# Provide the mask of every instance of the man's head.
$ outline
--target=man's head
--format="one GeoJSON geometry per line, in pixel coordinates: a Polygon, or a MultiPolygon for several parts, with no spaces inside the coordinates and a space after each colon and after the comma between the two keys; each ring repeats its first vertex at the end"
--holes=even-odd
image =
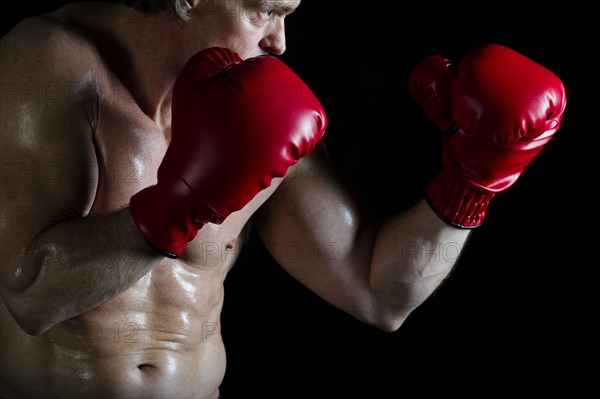
{"type": "Polygon", "coordinates": [[[276,55],[282,54],[286,48],[286,42],[284,21],[286,16],[294,12],[302,0],[121,0],[124,4],[146,15],[166,13],[177,22],[185,34],[187,46],[192,53],[208,47],[225,47],[237,52],[243,59],[269,53],[276,55]]]}

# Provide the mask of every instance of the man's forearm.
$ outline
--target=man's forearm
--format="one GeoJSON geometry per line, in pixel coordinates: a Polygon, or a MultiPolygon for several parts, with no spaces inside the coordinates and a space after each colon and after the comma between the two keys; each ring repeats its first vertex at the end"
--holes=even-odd
{"type": "Polygon", "coordinates": [[[449,274],[456,263],[466,243],[471,230],[453,227],[443,222],[423,200],[406,212],[391,219],[380,229],[376,241],[371,272],[371,286],[376,296],[379,318],[385,321],[386,329],[394,330],[399,328],[409,314],[420,305],[439,287],[449,274]]]}
{"type": "Polygon", "coordinates": [[[57,323],[80,314],[99,305],[126,289],[143,276],[162,258],[146,244],[133,222],[127,208],[114,214],[98,216],[91,216],[62,222],[45,231],[36,238],[32,245],[13,258],[17,265],[13,270],[31,274],[14,279],[14,283],[7,291],[5,300],[23,328],[28,332],[35,334],[40,333],[57,323]]]}

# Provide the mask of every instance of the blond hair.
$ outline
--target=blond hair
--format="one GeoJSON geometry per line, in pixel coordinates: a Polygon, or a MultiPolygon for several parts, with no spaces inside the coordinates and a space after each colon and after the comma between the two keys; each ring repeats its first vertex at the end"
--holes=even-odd
{"type": "Polygon", "coordinates": [[[142,13],[151,14],[166,11],[170,17],[180,20],[188,20],[190,16],[186,13],[185,8],[186,0],[121,0],[124,4],[142,13]]]}

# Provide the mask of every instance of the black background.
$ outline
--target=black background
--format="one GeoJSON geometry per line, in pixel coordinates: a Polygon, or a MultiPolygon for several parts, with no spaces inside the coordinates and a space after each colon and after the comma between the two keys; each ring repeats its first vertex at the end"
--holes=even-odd
{"type": "MultiPolygon", "coordinates": [[[[591,90],[590,51],[585,44],[591,25],[568,16],[569,11],[539,5],[538,12],[526,14],[505,4],[487,4],[488,12],[467,16],[455,10],[435,10],[433,4],[425,5],[426,10],[392,11],[392,2],[351,7],[348,2],[305,1],[287,21],[288,51],[282,57],[312,88],[328,112],[329,126],[326,137],[332,159],[342,177],[380,218],[386,217],[416,202],[439,166],[439,137],[436,129],[412,101],[406,88],[409,69],[422,57],[434,53],[456,60],[475,45],[493,41],[512,47],[555,72],[565,83],[568,101],[561,129],[510,189],[494,198],[484,225],[475,231],[449,280],[395,333],[385,333],[363,324],[333,308],[292,279],[273,262],[255,235],[227,279],[222,331],[228,354],[228,367],[222,389],[226,398],[255,394],[264,397],[353,397],[398,396],[408,389],[429,389],[413,378],[414,373],[434,383],[444,375],[461,375],[453,381],[468,392],[475,374],[491,379],[494,385],[512,386],[519,381],[531,381],[529,373],[541,368],[560,369],[571,367],[557,356],[576,352],[579,340],[592,334],[594,314],[579,312],[587,300],[586,282],[590,282],[597,251],[593,231],[597,218],[592,205],[597,202],[597,176],[593,155],[598,135],[591,125],[591,90]]],[[[16,3],[17,10],[3,15],[2,34],[22,16],[53,9],[58,3],[27,4],[16,3]]]]}

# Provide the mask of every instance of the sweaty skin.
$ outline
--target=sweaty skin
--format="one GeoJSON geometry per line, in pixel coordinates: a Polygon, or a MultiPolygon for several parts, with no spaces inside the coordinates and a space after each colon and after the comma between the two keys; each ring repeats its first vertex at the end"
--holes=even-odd
{"type": "MultiPolygon", "coordinates": [[[[178,260],[157,257],[152,267],[128,288],[89,311],[64,320],[38,335],[27,335],[11,316],[4,302],[0,302],[1,337],[0,344],[0,397],[63,397],[65,392],[75,397],[172,397],[216,398],[225,370],[225,354],[220,333],[220,314],[223,302],[223,283],[243,244],[245,226],[250,216],[279,184],[275,183],[241,211],[231,216],[221,225],[207,225],[178,260]]],[[[158,123],[145,113],[122,77],[118,58],[106,54],[104,46],[118,44],[119,38],[109,36],[117,15],[104,8],[88,10],[79,6],[68,6],[52,14],[26,21],[4,40],[2,51],[29,44],[47,45],[48,36],[56,51],[73,52],[71,76],[61,82],[40,77],[36,60],[17,64],[22,76],[31,76],[31,82],[23,80],[11,82],[2,115],[3,136],[10,137],[12,127],[21,134],[4,141],[2,159],[9,168],[3,171],[3,187],[26,187],[3,197],[10,220],[18,219],[23,226],[14,226],[11,239],[2,230],[4,250],[10,253],[20,251],[23,244],[17,239],[31,229],[38,229],[40,218],[44,218],[44,204],[53,205],[52,198],[31,196],[22,203],[35,202],[29,214],[19,204],[19,196],[34,194],[41,186],[54,185],[52,191],[78,189],[74,194],[85,199],[77,203],[78,209],[59,211],[89,216],[119,212],[123,214],[132,194],[156,182],[156,171],[169,143],[170,129],[169,114],[162,115],[158,123]],[[60,109],[66,102],[79,107],[77,119],[64,121],[79,128],[77,142],[65,143],[61,139],[38,134],[45,113],[60,109]],[[60,161],[61,152],[74,151],[75,157],[60,161]],[[86,188],[76,185],[83,175],[86,188]],[[88,15],[95,15],[97,21],[91,21],[88,15]],[[36,161],[30,154],[41,154],[36,161]],[[10,114],[9,109],[22,112],[10,114]]],[[[80,252],[79,238],[73,238],[70,252],[58,254],[55,263],[71,266],[87,255],[80,252]]],[[[135,262],[135,254],[117,252],[112,256],[132,259],[121,259],[125,265],[135,262]]],[[[71,290],[70,286],[61,284],[54,289],[71,290]]]]}
{"type": "Polygon", "coordinates": [[[254,198],[245,208],[231,215],[220,225],[206,224],[177,260],[160,256],[146,244],[133,223],[127,207],[132,195],[153,183],[170,138],[170,89],[182,65],[195,52],[212,45],[228,46],[245,58],[267,53],[280,54],[286,49],[282,18],[299,6],[300,1],[279,1],[273,16],[255,8],[263,2],[216,1],[213,6],[227,9],[193,14],[200,21],[183,29],[165,16],[144,17],[119,4],[73,4],[46,15],[25,20],[0,40],[2,88],[1,128],[2,192],[0,295],[0,398],[69,397],[216,398],[225,372],[226,358],[220,331],[224,279],[237,259],[246,238],[251,218],[275,259],[298,280],[332,304],[363,321],[387,331],[395,331],[409,315],[445,279],[458,256],[440,261],[432,250],[449,241],[458,249],[470,233],[444,225],[423,201],[378,229],[335,178],[323,144],[254,198]],[[312,256],[291,261],[279,250],[284,242],[294,242],[312,256]],[[402,254],[398,243],[418,241],[427,249],[428,257],[402,254]],[[164,39],[177,34],[177,44],[164,39]]]}

